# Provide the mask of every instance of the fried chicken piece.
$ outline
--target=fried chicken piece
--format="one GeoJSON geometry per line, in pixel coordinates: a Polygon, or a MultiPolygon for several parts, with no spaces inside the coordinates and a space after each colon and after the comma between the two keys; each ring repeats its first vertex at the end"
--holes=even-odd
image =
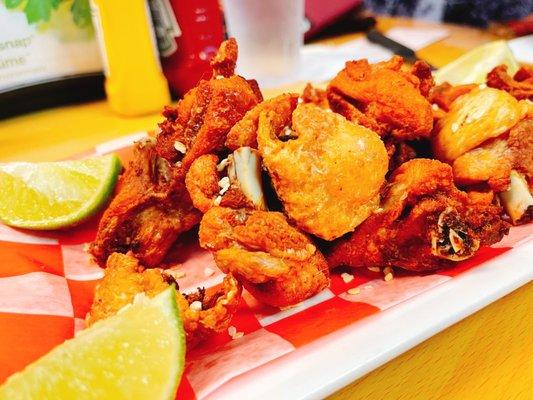
{"type": "Polygon", "coordinates": [[[433,145],[435,153],[438,159],[450,163],[463,154],[477,147],[484,142],[497,137],[508,131],[528,114],[528,105],[524,102],[520,102],[504,91],[491,88],[477,88],[462,96],[452,103],[449,113],[443,118],[439,120],[435,128],[435,133],[433,145]]]}
{"type": "Polygon", "coordinates": [[[325,110],[313,104],[302,104],[297,107],[292,116],[292,127],[282,126],[272,113],[261,113],[258,134],[258,143],[264,166],[268,170],[274,188],[283,205],[285,212],[298,228],[326,240],[333,240],[352,230],[366,218],[377,208],[379,201],[379,192],[383,184],[388,164],[388,157],[384,146],[378,135],[363,127],[350,122],[340,115],[325,110]]]}
{"type": "Polygon", "coordinates": [[[507,65],[499,65],[489,72],[487,76],[487,86],[494,88],[504,90],[509,93],[518,100],[526,99],[533,100],[533,68],[522,67],[512,78],[507,72],[507,65]]]}
{"type": "Polygon", "coordinates": [[[533,157],[533,106],[526,100],[519,101],[505,91],[491,88],[477,88],[457,99],[452,105],[449,113],[436,124],[433,146],[437,158],[452,164],[457,184],[465,186],[484,184],[499,195],[507,212],[515,224],[522,223],[533,218],[533,200],[531,172],[533,157]]]}
{"type": "Polygon", "coordinates": [[[257,151],[248,147],[241,147],[220,162],[218,157],[212,154],[204,155],[194,161],[186,177],[186,185],[195,207],[204,213],[210,208],[218,205],[235,209],[242,208],[259,209],[266,210],[266,205],[262,190],[260,157],[257,151]]]}
{"type": "Polygon", "coordinates": [[[201,215],[193,206],[183,180],[183,174],[179,168],[174,167],[166,160],[157,154],[152,138],[135,143],[133,159],[118,183],[118,191],[101,218],[96,237],[89,250],[100,265],[104,266],[109,255],[115,252],[124,253],[131,251],[144,265],[151,266],[158,264],[164,257],[170,247],[181,233],[189,230],[200,221],[201,215]]]}
{"type": "Polygon", "coordinates": [[[241,147],[246,147],[257,148],[257,135],[259,116],[262,111],[272,111],[275,116],[280,119],[280,124],[285,125],[289,124],[292,113],[297,106],[298,98],[297,94],[288,93],[280,95],[271,99],[263,101],[247,112],[245,116],[230,129],[225,144],[228,149],[232,150],[236,150],[241,147]]]}
{"type": "Polygon", "coordinates": [[[205,214],[200,225],[199,235],[201,247],[213,251],[217,266],[224,272],[233,274],[251,294],[263,303],[279,307],[294,305],[316,294],[329,285],[329,273],[327,264],[323,256],[308,237],[289,225],[284,215],[280,213],[245,209],[235,210],[219,207],[213,207],[205,214]]]}
{"type": "Polygon", "coordinates": [[[426,98],[433,83],[428,64],[417,63],[410,72],[400,71],[404,60],[400,57],[396,56],[389,61],[370,65],[366,59],[347,62],[345,67],[330,83],[327,90],[329,104],[333,110],[343,115],[349,120],[360,124],[378,133],[382,136],[390,135],[400,140],[409,140],[429,137],[433,127],[433,117],[431,105],[426,98]]]}
{"type": "Polygon", "coordinates": [[[113,252],[124,253],[130,251],[145,265],[152,266],[160,263],[179,234],[196,226],[200,219],[200,213],[194,209],[185,186],[185,175],[194,160],[204,154],[222,151],[229,129],[261,100],[257,86],[238,76],[233,75],[237,56],[237,45],[233,38],[222,44],[218,53],[212,62],[213,76],[209,81],[203,80],[184,97],[175,108],[167,107],[164,112],[166,119],[160,126],[155,145],[147,142],[137,146],[133,162],[122,178],[118,194],[104,214],[99,227],[96,240],[91,246],[91,251],[101,266],[105,265],[106,258],[113,252]]]}
{"type": "Polygon", "coordinates": [[[463,95],[468,93],[479,86],[475,84],[469,84],[453,86],[446,82],[432,88],[431,92],[430,90],[429,100],[432,104],[436,104],[439,108],[447,112],[449,111],[452,103],[458,98],[463,95]]]}
{"type": "Polygon", "coordinates": [[[419,82],[419,89],[421,94],[427,99],[431,91],[435,84],[432,73],[430,65],[424,61],[418,60],[413,64],[410,73],[418,78],[419,82]]]}
{"type": "Polygon", "coordinates": [[[315,87],[310,83],[307,83],[301,96],[303,103],[311,103],[325,109],[329,109],[329,103],[327,97],[327,92],[319,88],[315,87]]]}
{"type": "Polygon", "coordinates": [[[389,172],[394,171],[398,167],[404,163],[412,159],[417,158],[417,152],[412,146],[407,143],[403,141],[398,142],[392,138],[387,138],[389,139],[384,140],[385,145],[389,159],[389,164],[388,168],[389,172]]]}
{"type": "Polygon", "coordinates": [[[250,110],[262,100],[261,96],[256,83],[233,74],[235,66],[237,51],[237,45],[234,39],[229,39],[222,44],[218,54],[212,61],[213,77],[209,80],[202,80],[178,102],[177,107],[167,107],[163,113],[167,120],[159,124],[160,132],[157,137],[157,152],[164,158],[173,163],[180,162],[186,172],[194,160],[203,154],[216,153],[223,150],[227,135],[231,128],[250,110]]]}
{"type": "Polygon", "coordinates": [[[490,245],[499,241],[508,232],[509,224],[502,220],[500,207],[480,201],[472,201],[466,193],[458,190],[454,185],[451,167],[436,160],[424,159],[415,159],[404,164],[395,171],[384,193],[382,210],[372,215],[351,234],[335,244],[327,258],[331,267],[346,265],[354,267],[396,267],[416,271],[427,271],[452,266],[455,262],[472,257],[481,245],[490,245]]]}
{"type": "Polygon", "coordinates": [[[490,188],[497,192],[505,191],[508,187],[510,182],[510,173],[512,169],[513,159],[513,155],[508,146],[506,140],[497,138],[467,152],[456,159],[452,164],[456,183],[467,186],[483,182],[487,182],[490,188]]]}
{"type": "MultiPolygon", "coordinates": [[[[146,269],[140,265],[138,260],[130,255],[113,253],[108,259],[104,277],[97,287],[93,303],[86,319],[89,326],[99,320],[106,318],[115,314],[122,308],[133,302],[137,294],[143,293],[149,297],[153,297],[166,289],[169,285],[174,284],[178,290],[178,285],[172,277],[163,270],[156,268],[146,269]]],[[[183,295],[176,289],[177,303],[184,326],[187,342],[187,348],[190,349],[213,333],[226,330],[238,306],[241,294],[241,286],[232,275],[226,275],[221,288],[213,293],[208,293],[203,289],[189,295],[183,295]]]]}
{"type": "Polygon", "coordinates": [[[507,140],[507,144],[512,154],[512,164],[514,169],[524,175],[529,182],[529,186],[533,186],[533,115],[529,116],[521,121],[511,129],[507,140]]]}

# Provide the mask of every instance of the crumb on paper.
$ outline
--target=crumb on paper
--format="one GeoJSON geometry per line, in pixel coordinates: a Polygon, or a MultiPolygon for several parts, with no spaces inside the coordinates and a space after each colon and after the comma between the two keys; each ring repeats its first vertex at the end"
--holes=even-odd
{"type": "Polygon", "coordinates": [[[242,337],[243,335],[244,337],[244,332],[239,332],[234,326],[230,326],[227,331],[229,335],[232,339],[237,339],[242,337]]]}
{"type": "Polygon", "coordinates": [[[350,295],[356,295],[360,293],[360,289],[358,288],[351,288],[346,292],[350,295]]]}
{"type": "Polygon", "coordinates": [[[373,272],[381,272],[381,269],[378,267],[368,267],[368,271],[369,270],[373,272]]]}
{"type": "Polygon", "coordinates": [[[303,305],[303,302],[301,302],[291,305],[279,307],[280,310],[283,311],[295,308],[300,306],[303,305]]]}
{"type": "Polygon", "coordinates": [[[352,274],[344,272],[344,273],[341,274],[341,277],[344,282],[344,283],[348,283],[352,281],[354,278],[354,276],[352,274]]]}

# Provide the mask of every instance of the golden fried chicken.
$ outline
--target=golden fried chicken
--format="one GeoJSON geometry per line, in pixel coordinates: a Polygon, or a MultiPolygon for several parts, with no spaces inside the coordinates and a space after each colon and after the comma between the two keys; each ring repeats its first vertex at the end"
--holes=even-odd
{"type": "Polygon", "coordinates": [[[292,113],[296,107],[298,100],[298,95],[289,93],[280,95],[271,99],[263,101],[247,112],[245,116],[231,128],[227,136],[225,146],[231,150],[236,150],[241,147],[247,146],[248,147],[257,148],[257,135],[259,116],[262,111],[272,111],[275,116],[280,119],[280,124],[285,125],[289,124],[292,113]]]}
{"type": "Polygon", "coordinates": [[[490,88],[477,88],[462,96],[452,103],[450,110],[446,116],[440,120],[435,128],[434,149],[435,153],[440,160],[451,162],[466,152],[475,148],[487,140],[498,137],[506,132],[527,115],[528,107],[524,102],[520,102],[504,91],[490,88]]]}
{"type": "Polygon", "coordinates": [[[347,62],[345,67],[330,83],[327,90],[329,104],[333,110],[343,115],[349,120],[362,125],[378,133],[382,136],[390,135],[399,140],[409,140],[429,137],[433,126],[432,108],[427,98],[433,83],[430,68],[426,63],[417,62],[409,73],[401,70],[403,61],[401,57],[395,56],[389,61],[370,65],[366,59],[347,62]]]}
{"type": "Polygon", "coordinates": [[[201,247],[213,251],[216,263],[222,271],[233,274],[244,287],[261,302],[278,307],[296,304],[316,294],[329,285],[329,274],[327,264],[323,256],[308,237],[289,225],[284,215],[280,213],[245,209],[236,210],[214,206],[204,216],[200,225],[199,235],[201,247]]]}
{"type": "MultiPolygon", "coordinates": [[[[156,268],[146,269],[140,265],[138,260],[130,255],[113,253],[108,259],[104,277],[97,287],[93,303],[86,319],[88,325],[115,314],[122,308],[133,302],[137,294],[143,293],[151,298],[166,289],[170,284],[174,284],[178,290],[177,284],[171,275],[160,269],[156,268]]],[[[227,275],[220,289],[213,293],[208,293],[202,288],[196,293],[184,295],[177,290],[177,302],[186,335],[188,349],[193,347],[212,333],[226,330],[238,306],[241,294],[241,287],[232,275],[227,275]]]]}
{"type": "Polygon", "coordinates": [[[453,102],[447,115],[439,120],[436,125],[433,146],[437,158],[452,164],[456,183],[466,186],[485,184],[496,193],[502,193],[512,189],[522,194],[518,196],[507,196],[511,202],[504,201],[505,208],[515,223],[524,221],[524,216],[533,213],[533,201],[527,182],[531,185],[531,163],[533,157],[533,106],[525,100],[519,101],[503,90],[479,87],[461,96],[453,102]],[[511,187],[511,171],[524,175],[522,180],[514,180],[515,186],[525,182],[523,189],[511,187]]]}
{"type": "Polygon", "coordinates": [[[329,109],[329,103],[327,97],[327,93],[325,90],[315,87],[311,83],[307,83],[307,84],[302,93],[301,98],[304,103],[312,103],[325,109],[329,109]]]}
{"type": "Polygon", "coordinates": [[[193,206],[185,186],[185,175],[193,161],[201,155],[222,150],[229,130],[249,110],[261,101],[261,95],[255,83],[233,75],[237,56],[237,46],[234,38],[224,42],[212,62],[213,76],[210,80],[203,80],[184,97],[175,108],[167,108],[164,112],[166,119],[161,125],[155,144],[147,142],[137,145],[133,162],[122,177],[118,193],[104,214],[99,226],[95,242],[91,246],[91,252],[100,264],[104,266],[108,256],[114,252],[124,253],[131,251],[146,267],[160,263],[179,234],[190,229],[200,221],[200,214],[193,206]]]}
{"type": "Polygon", "coordinates": [[[365,221],[352,233],[335,244],[327,258],[331,267],[346,265],[354,267],[396,267],[416,271],[426,271],[451,266],[454,262],[466,259],[474,255],[481,245],[490,245],[499,241],[508,231],[509,225],[501,219],[501,208],[481,201],[473,201],[466,193],[459,190],[454,186],[451,167],[436,160],[422,159],[415,159],[404,164],[395,171],[385,191],[381,210],[375,213],[365,221]]]}
{"type": "Polygon", "coordinates": [[[189,230],[200,221],[201,215],[193,206],[183,180],[183,173],[157,154],[153,138],[135,143],[133,159],[120,179],[117,193],[104,213],[100,221],[96,237],[89,250],[100,265],[105,266],[107,257],[114,252],[124,253],[131,251],[144,265],[151,266],[158,264],[164,257],[170,247],[181,233],[189,230]]]}
{"type": "Polygon", "coordinates": [[[219,162],[219,157],[212,154],[203,155],[194,161],[186,177],[186,185],[195,207],[204,213],[210,208],[218,205],[235,209],[242,208],[259,209],[266,210],[266,205],[262,190],[260,157],[257,150],[246,147],[241,147],[219,162]]]}
{"type": "Polygon", "coordinates": [[[164,112],[166,120],[159,125],[160,131],[157,137],[157,151],[164,158],[173,163],[180,162],[186,172],[195,159],[204,154],[220,152],[223,148],[229,131],[251,109],[261,101],[262,97],[255,81],[248,81],[241,77],[234,74],[237,52],[237,45],[234,39],[229,39],[222,44],[218,53],[212,62],[213,74],[211,80],[202,80],[178,102],[177,107],[167,107],[164,112]]]}
{"type": "Polygon", "coordinates": [[[258,133],[258,147],[277,194],[283,204],[284,210],[297,227],[326,240],[332,240],[352,230],[373,212],[379,202],[379,192],[384,182],[388,161],[386,150],[378,135],[364,127],[351,123],[342,116],[323,109],[313,104],[302,104],[297,107],[292,116],[292,126],[284,126],[270,113],[261,114],[258,133]]]}
{"type": "Polygon", "coordinates": [[[514,97],[519,100],[526,99],[533,100],[533,68],[523,67],[512,77],[507,73],[507,65],[500,65],[491,70],[487,76],[487,85],[490,87],[507,91],[514,97]]]}
{"type": "Polygon", "coordinates": [[[453,86],[446,82],[434,87],[430,90],[429,100],[432,104],[436,104],[439,108],[447,112],[449,111],[452,103],[459,97],[463,95],[468,93],[479,86],[475,84],[469,84],[453,86]]]}

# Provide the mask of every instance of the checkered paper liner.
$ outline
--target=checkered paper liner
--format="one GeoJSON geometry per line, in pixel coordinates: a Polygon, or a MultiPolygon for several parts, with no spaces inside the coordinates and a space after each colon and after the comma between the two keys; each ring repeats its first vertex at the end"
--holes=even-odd
{"type": "MultiPolygon", "coordinates": [[[[512,228],[510,235],[495,246],[481,249],[476,256],[450,269],[419,275],[397,272],[393,280],[385,282],[380,273],[366,270],[355,270],[353,281],[345,282],[339,274],[333,274],[331,286],[315,296],[292,308],[281,310],[258,303],[249,293],[245,292],[239,308],[231,323],[235,330],[243,335],[220,333],[188,353],[185,374],[178,390],[178,399],[215,398],[218,391],[231,381],[244,380],[253,369],[255,373],[272,361],[291,353],[293,357],[305,351],[305,346],[332,333],[405,301],[448,281],[468,270],[479,267],[489,260],[533,238],[533,224],[512,228]],[[359,288],[358,294],[348,294],[350,288],[359,288]]],[[[0,225],[0,383],[65,340],[84,327],[84,318],[90,307],[95,287],[103,276],[103,270],[94,264],[85,250],[87,245],[95,236],[97,222],[96,218],[82,226],[63,232],[27,232],[0,225]]],[[[178,280],[181,291],[188,291],[199,286],[212,287],[221,283],[223,275],[216,267],[211,255],[200,248],[190,237],[187,249],[188,256],[181,266],[186,275],[178,280]]],[[[125,165],[131,156],[131,143],[147,135],[143,131],[96,146],[93,150],[82,155],[117,153],[125,165]]],[[[283,363],[278,363],[279,368],[283,368],[283,363]]]]}

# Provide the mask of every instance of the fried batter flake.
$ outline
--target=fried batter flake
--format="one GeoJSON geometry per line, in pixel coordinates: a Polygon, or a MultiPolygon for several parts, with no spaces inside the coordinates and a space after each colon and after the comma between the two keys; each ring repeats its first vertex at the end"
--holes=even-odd
{"type": "Polygon", "coordinates": [[[271,99],[263,101],[247,112],[245,116],[231,128],[227,136],[225,146],[231,150],[236,150],[241,147],[248,146],[246,147],[257,148],[257,135],[259,116],[261,112],[270,111],[278,118],[281,125],[286,125],[290,123],[292,113],[296,107],[298,100],[298,95],[289,93],[280,95],[271,99]]]}
{"type": "MultiPolygon", "coordinates": [[[[171,284],[178,285],[165,271],[157,268],[146,269],[140,265],[138,260],[130,255],[113,253],[108,259],[104,277],[97,287],[93,303],[87,317],[87,322],[89,326],[98,321],[115,314],[121,309],[134,301],[135,296],[140,293],[152,297],[163,291],[171,284]]],[[[185,329],[188,349],[193,347],[214,332],[221,332],[227,329],[240,301],[241,287],[232,275],[227,275],[220,289],[214,293],[206,293],[203,289],[192,295],[184,295],[177,291],[177,303],[185,329]]]]}
{"type": "Polygon", "coordinates": [[[241,147],[219,162],[219,158],[213,154],[204,155],[195,160],[186,176],[186,184],[195,207],[204,213],[213,206],[219,206],[234,208],[267,209],[262,189],[260,156],[257,151],[248,147],[241,147]]]}
{"type": "Polygon", "coordinates": [[[329,285],[329,273],[325,259],[308,237],[289,225],[284,215],[280,213],[245,209],[236,210],[214,206],[205,214],[200,225],[199,237],[201,246],[212,251],[218,266],[224,272],[233,274],[253,296],[264,303],[279,307],[294,305],[316,294],[329,285]]]}
{"type": "Polygon", "coordinates": [[[263,100],[255,81],[248,81],[241,77],[234,74],[235,65],[237,54],[237,45],[234,39],[230,39],[222,43],[218,53],[212,61],[213,77],[209,80],[202,80],[178,102],[177,107],[167,107],[164,112],[166,120],[159,125],[160,131],[157,137],[157,151],[164,158],[173,163],[180,162],[186,172],[194,160],[204,154],[215,153],[222,150],[229,131],[250,110],[263,100]],[[185,152],[177,150],[173,144],[179,143],[184,146],[185,152]]]}
{"type": "Polygon", "coordinates": [[[101,218],[95,240],[90,246],[90,251],[100,265],[105,266],[107,257],[114,252],[124,253],[131,251],[144,265],[153,266],[161,262],[170,247],[181,233],[189,230],[199,222],[201,215],[193,206],[183,180],[181,170],[173,166],[166,160],[158,155],[152,139],[147,139],[135,144],[133,158],[119,182],[117,193],[101,218]]]}
{"type": "Polygon", "coordinates": [[[361,224],[356,231],[336,244],[327,258],[330,266],[347,265],[353,267],[398,267],[409,270],[420,271],[427,271],[450,266],[456,262],[470,257],[475,254],[480,245],[488,245],[498,242],[508,231],[510,225],[501,219],[502,208],[495,205],[472,201],[467,194],[457,189],[453,183],[453,176],[451,167],[436,160],[422,159],[415,159],[404,164],[395,171],[384,194],[383,210],[374,214],[361,224]]]}
{"type": "Polygon", "coordinates": [[[332,109],[352,121],[360,124],[378,133],[382,136],[391,135],[397,139],[404,140],[409,140],[429,137],[433,126],[433,115],[431,105],[427,99],[430,89],[434,84],[428,64],[418,62],[409,73],[402,71],[403,59],[395,55],[390,61],[370,65],[366,59],[347,62],[345,68],[339,72],[329,85],[327,91],[329,103],[332,109]]]}
{"type": "Polygon", "coordinates": [[[507,74],[507,65],[499,65],[489,72],[487,76],[487,86],[494,88],[504,90],[509,93],[518,100],[528,99],[529,100],[533,100],[533,68],[523,67],[519,69],[513,77],[507,74]]]}
{"type": "Polygon", "coordinates": [[[258,142],[264,165],[270,174],[276,192],[283,204],[284,210],[297,227],[326,240],[333,240],[352,230],[366,218],[377,208],[379,200],[379,192],[383,184],[388,164],[387,152],[378,135],[363,127],[350,122],[340,115],[325,110],[313,104],[300,104],[292,114],[292,126],[284,127],[272,113],[261,113],[259,125],[258,142]]]}

